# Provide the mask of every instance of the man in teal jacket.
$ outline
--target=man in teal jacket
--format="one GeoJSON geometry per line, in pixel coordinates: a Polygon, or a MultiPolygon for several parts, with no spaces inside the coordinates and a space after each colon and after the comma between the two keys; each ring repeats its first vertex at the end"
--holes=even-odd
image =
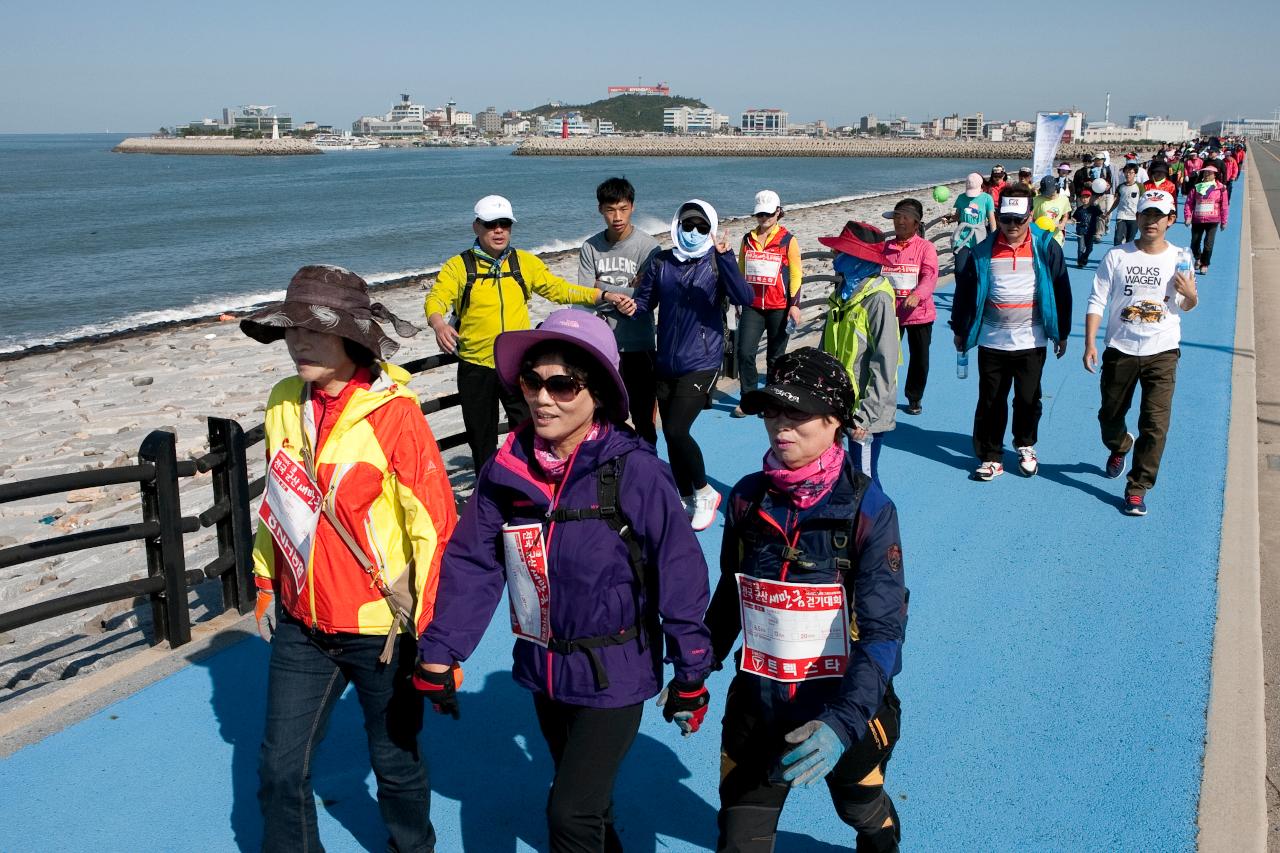
{"type": "Polygon", "coordinates": [[[1059,359],[1065,354],[1071,319],[1071,291],[1062,251],[1050,234],[1031,224],[1032,190],[1012,184],[1004,190],[1000,202],[997,231],[973,249],[956,273],[956,287],[950,324],[959,353],[978,346],[979,396],[974,418],[973,445],[979,464],[972,477],[987,482],[1003,473],[1003,440],[1009,417],[1008,396],[1013,389],[1012,430],[1021,472],[1028,477],[1038,472],[1038,459],[1035,448],[1041,409],[1041,378],[1050,340],[1059,359]]]}

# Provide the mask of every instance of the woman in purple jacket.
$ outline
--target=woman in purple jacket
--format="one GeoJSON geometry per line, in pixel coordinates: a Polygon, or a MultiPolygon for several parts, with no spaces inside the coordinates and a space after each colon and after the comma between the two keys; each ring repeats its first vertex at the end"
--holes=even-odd
{"type": "Polygon", "coordinates": [[[505,386],[521,390],[532,414],[481,469],[474,491],[443,557],[434,618],[420,640],[416,686],[426,694],[437,712],[458,715],[459,664],[475,650],[506,586],[511,607],[515,680],[533,692],[535,710],[556,768],[547,807],[551,851],[621,850],[611,814],[614,778],[639,729],[643,701],[659,693],[664,660],[673,664],[674,676],[658,702],[686,736],[697,730],[707,710],[708,694],[703,683],[712,666],[710,638],[702,619],[709,597],[707,566],[673,485],[669,469],[625,423],[629,406],[613,332],[601,318],[568,308],[551,314],[537,330],[504,332],[495,343],[496,370],[505,386]]]}
{"type": "Polygon", "coordinates": [[[714,207],[700,199],[693,199],[683,204],[672,219],[671,232],[673,247],[654,256],[637,283],[634,297],[637,314],[657,309],[657,397],[668,454],[677,487],[694,530],[705,530],[713,521],[722,496],[708,484],[701,449],[690,433],[693,422],[706,406],[723,360],[725,300],[736,306],[750,306],[754,292],[742,274],[724,233],[717,234],[718,218],[714,207]]]}

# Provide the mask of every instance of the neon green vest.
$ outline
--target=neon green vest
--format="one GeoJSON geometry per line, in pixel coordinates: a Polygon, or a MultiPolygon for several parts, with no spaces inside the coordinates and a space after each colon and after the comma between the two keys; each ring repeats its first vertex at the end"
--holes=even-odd
{"type": "MultiPolygon", "coordinates": [[[[887,278],[881,277],[877,280],[867,282],[848,300],[840,299],[838,289],[832,291],[828,301],[828,312],[823,331],[821,349],[839,360],[851,377],[856,399],[860,400],[863,392],[858,377],[857,364],[860,356],[866,351],[870,330],[869,316],[864,304],[873,294],[884,293],[892,304],[896,304],[895,292],[887,278]]],[[[898,365],[902,365],[902,357],[899,349],[898,365]]]]}

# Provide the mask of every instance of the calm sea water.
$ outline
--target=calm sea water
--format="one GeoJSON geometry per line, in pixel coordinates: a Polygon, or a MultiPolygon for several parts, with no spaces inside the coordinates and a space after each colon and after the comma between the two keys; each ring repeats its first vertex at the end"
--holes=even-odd
{"type": "Polygon", "coordinates": [[[575,248],[602,225],[595,209],[594,188],[605,176],[624,174],[637,186],[637,223],[649,231],[664,230],[678,204],[692,196],[710,201],[722,215],[747,215],[757,189],[775,188],[789,207],[955,180],[970,171],[988,171],[990,162],[937,159],[733,158],[532,158],[512,156],[510,148],[380,150],[296,157],[225,157],[126,155],[110,151],[125,135],[86,135],[0,135],[0,352],[252,305],[279,297],[295,269],[307,263],[331,263],[350,268],[375,281],[433,268],[471,243],[472,204],[482,195],[499,192],[512,200],[517,217],[516,246],[538,250],[575,248]]]}

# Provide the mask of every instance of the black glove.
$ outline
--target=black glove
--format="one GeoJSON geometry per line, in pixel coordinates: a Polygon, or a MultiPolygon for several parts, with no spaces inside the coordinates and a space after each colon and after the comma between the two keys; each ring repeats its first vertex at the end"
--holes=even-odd
{"type": "Polygon", "coordinates": [[[706,714],[709,703],[709,694],[702,680],[687,683],[673,678],[658,697],[657,704],[662,707],[664,719],[668,722],[675,722],[685,737],[699,730],[706,714]]]}
{"type": "Polygon", "coordinates": [[[444,672],[430,672],[420,665],[414,673],[412,679],[414,687],[421,692],[432,705],[435,712],[439,714],[449,714],[456,720],[460,718],[460,712],[456,689],[462,682],[462,670],[456,663],[444,672]]]}

